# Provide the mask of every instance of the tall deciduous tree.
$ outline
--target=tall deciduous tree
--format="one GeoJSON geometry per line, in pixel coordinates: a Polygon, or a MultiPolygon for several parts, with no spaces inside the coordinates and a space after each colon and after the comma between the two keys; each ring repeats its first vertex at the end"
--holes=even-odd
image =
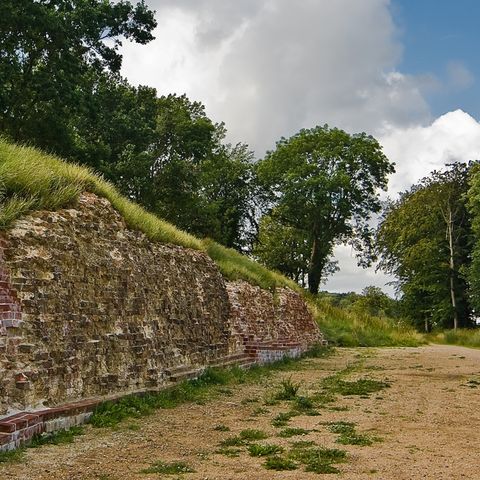
{"type": "Polygon", "coordinates": [[[152,31],[156,24],[153,12],[148,9],[143,1],[133,5],[130,1],[90,0],[2,0],[0,18],[0,130],[16,141],[25,141],[70,158],[78,132],[72,122],[72,117],[83,112],[91,94],[91,77],[107,73],[118,74],[121,64],[121,56],[118,51],[122,37],[143,44],[153,39],[152,31]]]}
{"type": "Polygon", "coordinates": [[[470,223],[465,204],[468,185],[468,173],[470,166],[462,163],[454,163],[444,173],[436,171],[406,192],[395,202],[390,203],[380,224],[377,236],[377,244],[381,258],[380,267],[398,278],[400,288],[403,294],[402,303],[406,315],[419,325],[423,324],[427,331],[433,326],[440,326],[448,328],[471,325],[471,312],[468,299],[467,285],[463,273],[470,263],[471,235],[470,223]]]}
{"type": "Polygon", "coordinates": [[[388,175],[394,171],[393,166],[382,152],[382,148],[374,138],[363,133],[351,135],[341,130],[325,126],[301,131],[289,139],[282,138],[277,144],[276,149],[268,154],[258,165],[258,173],[260,180],[271,192],[271,204],[275,208],[276,216],[283,225],[292,227],[304,232],[310,247],[310,256],[308,266],[308,282],[310,292],[317,293],[326,266],[336,243],[350,241],[359,251],[371,247],[372,231],[368,222],[372,214],[381,210],[377,189],[386,189],[388,175]]]}

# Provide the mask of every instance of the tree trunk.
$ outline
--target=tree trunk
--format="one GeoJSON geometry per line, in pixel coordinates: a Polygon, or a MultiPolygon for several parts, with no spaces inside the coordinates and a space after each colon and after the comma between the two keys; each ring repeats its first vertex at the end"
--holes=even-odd
{"type": "Polygon", "coordinates": [[[450,286],[451,302],[453,310],[454,330],[458,329],[458,315],[456,303],[456,299],[454,287],[455,266],[454,259],[453,231],[453,223],[452,212],[449,208],[449,214],[447,226],[447,231],[449,244],[450,258],[450,286]]]}
{"type": "Polygon", "coordinates": [[[322,246],[318,238],[314,238],[311,254],[310,260],[310,264],[308,274],[308,285],[310,293],[317,294],[318,292],[322,274],[325,263],[325,256],[322,250],[322,246]]]}

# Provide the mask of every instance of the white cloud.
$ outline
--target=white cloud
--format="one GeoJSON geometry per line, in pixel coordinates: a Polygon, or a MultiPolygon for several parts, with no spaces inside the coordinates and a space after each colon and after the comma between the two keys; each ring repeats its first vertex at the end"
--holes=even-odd
{"type": "Polygon", "coordinates": [[[433,170],[439,169],[452,162],[480,159],[480,123],[467,113],[461,110],[457,110],[442,115],[429,125],[404,128],[396,128],[392,127],[379,139],[388,158],[396,163],[396,172],[391,179],[389,189],[389,194],[395,194],[408,188],[433,170]]]}
{"type": "Polygon", "coordinates": [[[247,141],[262,157],[266,148],[272,148],[279,137],[292,135],[300,129],[326,123],[353,131],[366,131],[375,134],[388,125],[412,125],[430,120],[429,109],[420,89],[423,80],[397,72],[395,66],[401,57],[402,47],[397,38],[397,31],[390,13],[388,0],[339,0],[331,1],[305,0],[293,3],[289,0],[198,0],[148,2],[158,9],[157,39],[146,46],[129,44],[124,47],[124,74],[133,82],[156,86],[160,93],[184,93],[206,104],[208,114],[216,120],[225,121],[232,141],[247,141]]]}

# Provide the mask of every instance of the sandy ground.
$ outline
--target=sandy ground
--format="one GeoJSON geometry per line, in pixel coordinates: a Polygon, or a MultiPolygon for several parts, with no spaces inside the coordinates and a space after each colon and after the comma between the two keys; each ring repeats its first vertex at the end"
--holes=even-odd
{"type": "Polygon", "coordinates": [[[197,471],[180,476],[186,480],[247,479],[319,479],[321,475],[305,472],[301,469],[285,472],[270,471],[261,467],[265,459],[250,457],[244,449],[238,458],[230,458],[215,452],[220,441],[247,428],[262,429],[271,436],[265,442],[288,446],[293,440],[314,440],[318,445],[348,450],[348,462],[338,465],[341,474],[325,476],[329,478],[401,480],[426,479],[438,480],[480,479],[480,388],[468,380],[480,381],[480,350],[451,346],[427,346],[419,348],[363,349],[339,349],[331,358],[307,360],[298,371],[277,373],[261,384],[235,387],[234,391],[204,405],[190,404],[171,410],[163,410],[141,420],[127,421],[115,430],[87,428],[85,435],[76,437],[74,444],[28,449],[24,461],[17,464],[0,465],[0,479],[39,480],[100,480],[181,478],[177,475],[144,474],[140,472],[156,461],[185,461],[197,471]],[[391,382],[391,387],[366,398],[354,397],[339,397],[333,408],[321,408],[321,416],[301,416],[291,419],[289,426],[316,430],[305,436],[285,439],[277,437],[279,429],[270,425],[275,414],[289,409],[286,403],[273,406],[263,406],[263,399],[282,379],[291,375],[294,381],[301,382],[304,395],[318,388],[319,380],[351,364],[360,362],[362,366],[350,379],[367,377],[391,382]],[[358,432],[382,437],[383,441],[367,446],[344,446],[334,442],[338,438],[321,423],[330,421],[356,422],[358,432]],[[230,433],[213,430],[218,423],[230,427],[230,433]],[[254,414],[260,407],[269,411],[254,414]]]}

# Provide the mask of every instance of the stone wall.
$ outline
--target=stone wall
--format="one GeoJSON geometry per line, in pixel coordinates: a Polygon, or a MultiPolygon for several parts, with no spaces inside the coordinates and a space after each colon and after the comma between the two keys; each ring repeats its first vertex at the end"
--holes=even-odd
{"type": "Polygon", "coordinates": [[[265,363],[277,360],[286,355],[296,357],[307,351],[312,344],[322,342],[323,338],[316,323],[301,296],[292,290],[287,288],[278,289],[273,293],[243,281],[227,282],[227,289],[230,302],[230,322],[232,334],[232,344],[237,351],[244,351],[255,358],[260,363],[265,363]]]}
{"type": "Polygon", "coordinates": [[[207,366],[262,363],[278,359],[285,355],[297,356],[322,337],[301,296],[289,289],[280,289],[273,293],[243,282],[226,282],[213,261],[203,252],[149,241],[142,233],[129,230],[122,218],[106,200],[85,193],[74,208],[50,212],[36,212],[17,221],[11,229],[0,236],[0,449],[16,447],[37,433],[84,421],[98,403],[107,398],[118,398],[125,394],[161,389],[172,382],[196,376],[207,366]]]}
{"type": "Polygon", "coordinates": [[[228,355],[228,325],[229,305],[223,279],[216,266],[206,254],[192,250],[149,242],[143,234],[128,230],[119,214],[115,212],[107,201],[90,195],[83,195],[78,208],[51,212],[38,212],[17,222],[2,241],[2,267],[0,273],[0,291],[2,315],[0,322],[0,415],[11,409],[18,410],[45,405],[53,405],[70,400],[159,387],[166,383],[169,371],[179,366],[202,366],[228,355]]]}

